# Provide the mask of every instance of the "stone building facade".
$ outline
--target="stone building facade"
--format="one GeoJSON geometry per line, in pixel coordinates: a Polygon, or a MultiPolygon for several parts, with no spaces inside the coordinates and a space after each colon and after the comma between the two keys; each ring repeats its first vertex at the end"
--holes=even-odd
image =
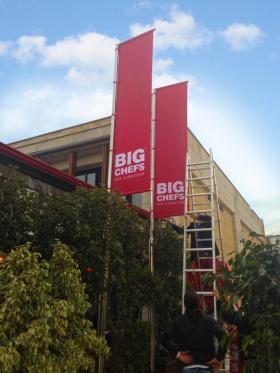
{"type": "MultiPolygon", "coordinates": [[[[39,159],[51,166],[79,179],[93,185],[106,185],[108,173],[110,130],[111,117],[106,117],[101,119],[55,131],[19,141],[9,144],[15,149],[39,159]]],[[[220,213],[222,233],[225,256],[234,251],[240,250],[243,240],[248,238],[251,231],[264,235],[264,225],[262,219],[256,214],[217,164],[215,164],[216,177],[219,196],[220,213]]],[[[209,154],[190,130],[188,130],[188,148],[190,157],[193,162],[205,161],[209,160],[209,154]]],[[[143,193],[143,194],[131,196],[131,202],[141,208],[149,211],[149,193],[143,193]]],[[[173,219],[179,225],[183,225],[183,217],[173,219]]]]}

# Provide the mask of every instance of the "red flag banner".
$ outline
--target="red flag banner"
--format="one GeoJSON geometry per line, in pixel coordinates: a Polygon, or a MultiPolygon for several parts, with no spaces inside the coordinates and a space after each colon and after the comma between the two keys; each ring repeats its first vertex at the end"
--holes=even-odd
{"type": "Polygon", "coordinates": [[[154,217],[166,217],[184,215],[185,178],[187,143],[187,82],[184,82],[160,88],[156,90],[156,99],[155,108],[156,112],[155,119],[155,179],[154,202],[154,217]]]}
{"type": "Polygon", "coordinates": [[[118,45],[118,51],[117,86],[116,91],[114,139],[113,149],[111,189],[119,190],[123,195],[138,193],[150,190],[150,157],[151,135],[151,107],[152,73],[153,35],[153,31],[150,31],[118,45]]]}

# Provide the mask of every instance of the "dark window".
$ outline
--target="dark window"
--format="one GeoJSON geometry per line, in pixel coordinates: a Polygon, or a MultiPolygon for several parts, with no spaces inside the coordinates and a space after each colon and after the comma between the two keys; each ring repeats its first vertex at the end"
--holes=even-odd
{"type": "Polygon", "coordinates": [[[78,171],[76,175],[76,178],[93,186],[97,186],[100,184],[101,180],[101,167],[99,167],[95,168],[78,171]]]}
{"type": "Polygon", "coordinates": [[[140,192],[139,194],[129,195],[126,196],[126,201],[127,199],[128,203],[140,208],[142,207],[142,195],[140,192]]]}
{"type": "Polygon", "coordinates": [[[136,194],[135,193],[132,197],[132,204],[140,208],[142,207],[142,194],[140,193],[136,194]]]}
{"type": "Polygon", "coordinates": [[[128,203],[131,204],[132,204],[132,195],[126,195],[125,197],[128,203]]]}

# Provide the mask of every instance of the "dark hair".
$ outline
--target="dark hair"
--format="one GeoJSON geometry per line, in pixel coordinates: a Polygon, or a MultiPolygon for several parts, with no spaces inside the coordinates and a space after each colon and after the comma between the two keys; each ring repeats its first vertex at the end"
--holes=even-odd
{"type": "Polygon", "coordinates": [[[202,312],[199,307],[200,305],[199,298],[197,294],[193,291],[187,291],[184,296],[184,303],[186,314],[192,319],[197,319],[201,317],[202,316],[202,312]]]}

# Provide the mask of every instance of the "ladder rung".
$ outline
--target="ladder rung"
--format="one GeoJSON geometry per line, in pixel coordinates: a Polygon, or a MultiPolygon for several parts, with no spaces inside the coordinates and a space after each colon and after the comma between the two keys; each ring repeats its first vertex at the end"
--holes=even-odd
{"type": "Polygon", "coordinates": [[[214,194],[210,192],[207,192],[203,193],[198,193],[190,194],[186,194],[186,197],[190,197],[203,196],[210,195],[214,194]]]}
{"type": "Polygon", "coordinates": [[[201,231],[199,232],[204,231],[211,231],[214,229],[210,228],[197,228],[193,229],[186,229],[187,232],[197,232],[201,231]]]}
{"type": "Polygon", "coordinates": [[[186,166],[189,166],[187,167],[200,165],[209,164],[210,166],[211,162],[207,161],[204,161],[202,162],[194,163],[190,163],[186,166]]]}
{"type": "Polygon", "coordinates": [[[184,250],[189,251],[193,251],[197,252],[202,251],[211,251],[214,249],[212,248],[187,248],[184,250]]]}
{"type": "Polygon", "coordinates": [[[193,184],[192,189],[199,189],[197,188],[202,189],[209,189],[211,188],[211,184],[207,185],[209,184],[204,184],[200,185],[194,185],[193,184]]]}
{"type": "Polygon", "coordinates": [[[187,269],[184,271],[189,272],[214,272],[214,269],[212,268],[208,268],[210,269],[187,269]]]}
{"type": "Polygon", "coordinates": [[[196,291],[197,296],[198,295],[213,296],[213,292],[209,292],[205,291],[206,292],[202,291],[196,291]]]}
{"type": "Polygon", "coordinates": [[[196,211],[194,210],[190,210],[192,211],[187,211],[186,214],[193,214],[206,213],[210,213],[213,211],[211,210],[200,210],[196,211]]]}
{"type": "Polygon", "coordinates": [[[197,177],[191,178],[187,178],[187,181],[193,181],[204,180],[208,180],[212,178],[207,176],[203,176],[205,177],[197,177]]]}
{"type": "Polygon", "coordinates": [[[206,203],[196,203],[192,204],[192,207],[201,206],[208,206],[211,204],[208,202],[204,202],[206,203]]]}
{"type": "MultiPolygon", "coordinates": [[[[209,170],[210,172],[211,168],[209,167],[200,167],[202,168],[199,167],[198,169],[198,167],[194,169],[190,169],[190,172],[192,172],[196,173],[202,171],[209,170]]],[[[200,166],[199,164],[198,166],[200,166]]]]}

